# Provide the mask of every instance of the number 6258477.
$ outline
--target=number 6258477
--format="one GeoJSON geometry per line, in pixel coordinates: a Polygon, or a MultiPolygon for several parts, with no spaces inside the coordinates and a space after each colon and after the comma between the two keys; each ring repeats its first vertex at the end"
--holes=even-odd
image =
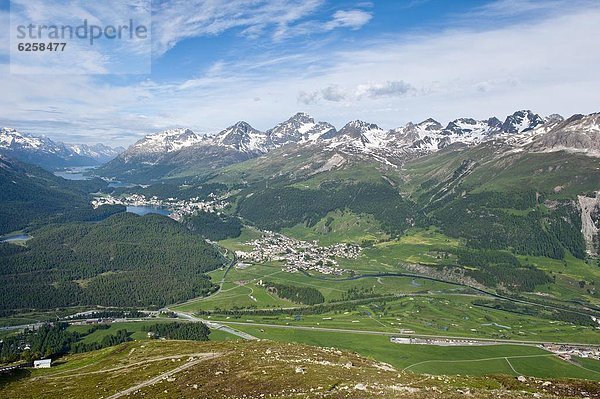
{"type": "Polygon", "coordinates": [[[48,51],[53,52],[64,51],[67,43],[51,42],[46,43],[19,43],[17,47],[18,51],[23,52],[39,52],[48,51]]]}

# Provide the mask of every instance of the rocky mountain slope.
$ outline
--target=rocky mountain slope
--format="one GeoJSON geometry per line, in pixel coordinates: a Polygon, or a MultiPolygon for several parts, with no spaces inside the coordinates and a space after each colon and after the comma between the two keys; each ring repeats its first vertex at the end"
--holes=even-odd
{"type": "Polygon", "coordinates": [[[0,128],[0,153],[16,159],[50,169],[79,166],[92,166],[107,162],[124,150],[122,147],[114,148],[101,144],[92,145],[78,144],[67,144],[60,142],[56,142],[46,137],[40,137],[22,133],[10,128],[0,128]]]}
{"type": "Polygon", "coordinates": [[[572,117],[564,121],[559,120],[549,124],[547,128],[541,131],[539,135],[534,142],[531,148],[536,151],[546,151],[550,152],[563,150],[573,152],[580,152],[585,153],[591,156],[600,157],[600,112],[586,116],[579,114],[572,117]]]}
{"type": "Polygon", "coordinates": [[[263,133],[244,122],[240,122],[216,134],[203,135],[187,129],[176,129],[149,135],[136,143],[101,170],[104,175],[125,178],[152,179],[181,174],[193,175],[235,164],[270,153],[277,154],[281,153],[311,156],[320,152],[364,159],[382,164],[401,166],[406,160],[436,152],[453,145],[473,146],[490,141],[505,143],[516,151],[523,150],[538,152],[575,151],[597,157],[597,137],[600,127],[597,114],[587,116],[577,115],[565,120],[556,114],[545,118],[528,110],[522,110],[510,115],[503,121],[495,117],[484,120],[461,118],[444,125],[430,118],[417,124],[409,123],[393,130],[384,130],[375,124],[357,120],[349,123],[339,130],[327,122],[317,122],[307,114],[299,113],[263,133]]]}
{"type": "Polygon", "coordinates": [[[91,145],[83,144],[66,144],[66,147],[74,153],[80,156],[90,158],[98,163],[102,164],[108,162],[124,151],[125,151],[125,148],[119,146],[114,148],[100,143],[91,145]]]}

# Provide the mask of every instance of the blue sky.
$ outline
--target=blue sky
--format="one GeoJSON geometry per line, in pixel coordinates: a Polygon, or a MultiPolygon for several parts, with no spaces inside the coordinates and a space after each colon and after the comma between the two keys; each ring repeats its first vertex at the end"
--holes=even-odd
{"type": "MultiPolygon", "coordinates": [[[[503,117],[518,109],[531,109],[542,114],[558,113],[565,114],[599,112],[600,81],[597,39],[600,35],[600,4],[596,1],[574,0],[493,0],[487,1],[449,0],[330,1],[320,0],[155,0],[152,5],[152,73],[141,75],[82,74],[74,75],[11,75],[9,65],[8,31],[0,33],[0,125],[69,142],[98,142],[125,145],[155,131],[182,125],[200,132],[215,132],[242,119],[256,127],[265,130],[299,111],[308,112],[317,119],[328,121],[339,127],[352,119],[361,119],[391,128],[433,117],[444,123],[459,117],[503,117]]],[[[72,15],[82,12],[61,0],[49,0],[54,9],[72,15]]],[[[90,56],[73,60],[74,65],[95,68],[103,59],[90,56]]],[[[0,0],[0,24],[9,27],[9,1],[0,0]]]]}

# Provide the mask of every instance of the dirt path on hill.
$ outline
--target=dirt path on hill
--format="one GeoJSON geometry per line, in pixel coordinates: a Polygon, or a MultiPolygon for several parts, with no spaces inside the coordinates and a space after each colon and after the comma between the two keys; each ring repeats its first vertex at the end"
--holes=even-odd
{"type": "Polygon", "coordinates": [[[177,373],[194,366],[201,362],[219,357],[222,354],[218,353],[203,353],[201,357],[195,360],[189,361],[182,365],[174,369],[159,375],[115,394],[108,397],[107,399],[116,399],[130,394],[141,389],[152,385],[157,383],[162,380],[170,377],[177,373]]]}
{"type": "Polygon", "coordinates": [[[97,374],[102,374],[115,371],[119,371],[125,369],[150,363],[167,360],[187,358],[200,358],[197,360],[205,360],[214,358],[220,356],[220,353],[193,353],[189,354],[176,355],[153,358],[112,368],[80,373],[70,374],[74,371],[93,366],[96,364],[90,364],[76,369],[68,370],[45,376],[41,376],[33,378],[32,381],[40,379],[53,379],[70,378],[83,376],[97,374]]]}

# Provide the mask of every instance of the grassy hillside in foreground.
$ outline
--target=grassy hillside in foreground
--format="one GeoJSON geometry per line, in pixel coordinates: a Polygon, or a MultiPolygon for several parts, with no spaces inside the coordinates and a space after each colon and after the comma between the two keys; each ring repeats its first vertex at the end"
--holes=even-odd
{"type": "Polygon", "coordinates": [[[473,398],[493,398],[501,396],[508,399],[531,397],[531,393],[539,393],[538,397],[569,396],[598,395],[597,383],[581,381],[554,381],[545,387],[542,380],[531,378],[519,383],[513,376],[481,377],[427,377],[397,370],[388,365],[339,350],[263,341],[259,342],[234,342],[202,343],[179,341],[144,341],[128,343],[94,352],[65,357],[52,369],[22,370],[0,376],[0,396],[15,398],[52,398],[111,397],[194,398],[198,397],[223,398],[376,398],[445,398],[464,397],[464,390],[469,390],[473,398]]]}

